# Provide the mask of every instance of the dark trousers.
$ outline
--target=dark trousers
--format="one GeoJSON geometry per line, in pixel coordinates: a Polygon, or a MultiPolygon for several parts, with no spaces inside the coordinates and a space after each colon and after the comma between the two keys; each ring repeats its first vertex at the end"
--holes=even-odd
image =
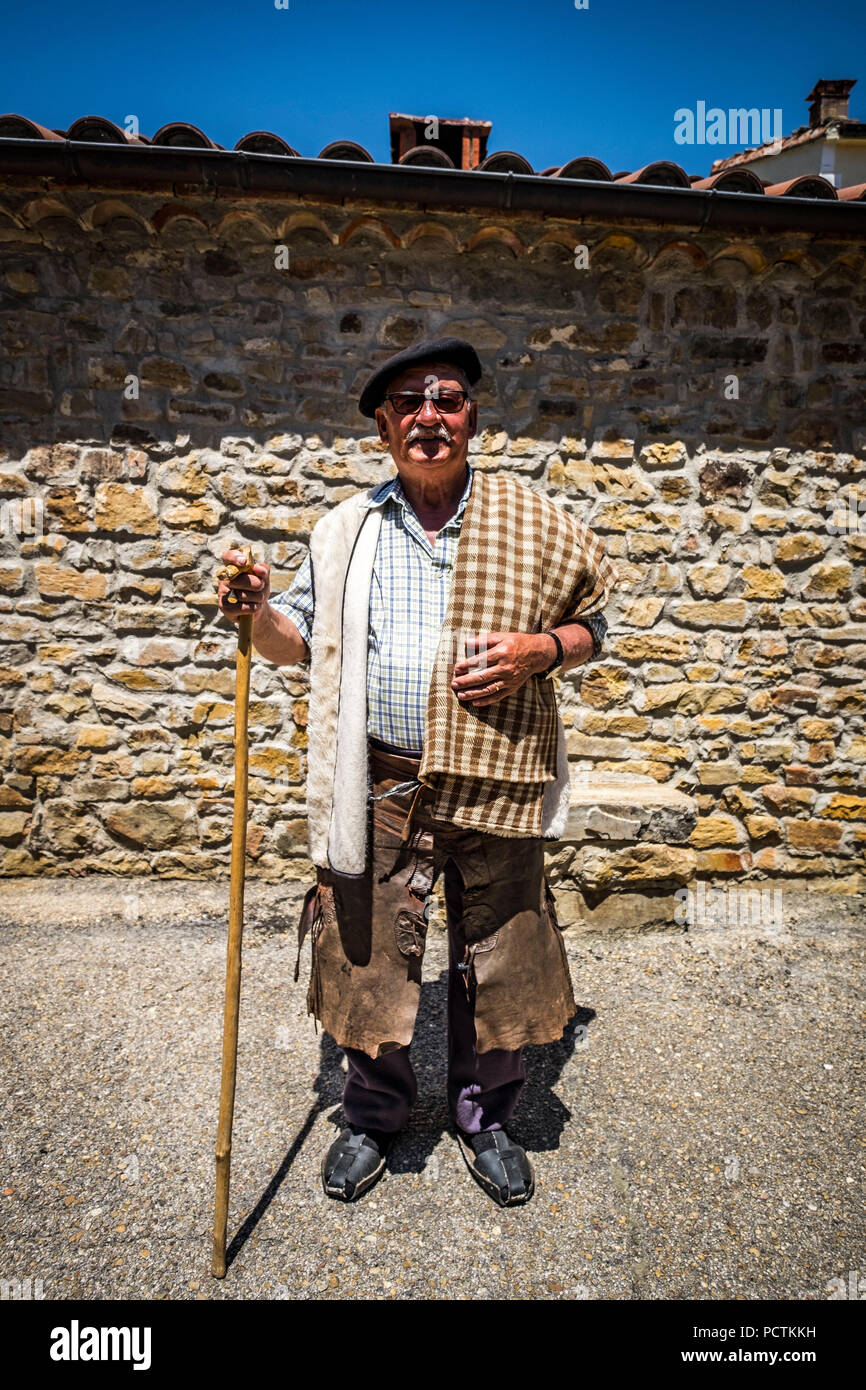
{"type": "MultiPolygon", "coordinates": [[[[453,1120],[464,1133],[472,1134],[504,1127],[513,1113],[525,1081],[523,1049],[477,1052],[474,1022],[474,984],[469,996],[456,966],[453,931],[449,930],[448,1018],[448,1105],[453,1120]]],[[[392,1132],[404,1128],[417,1095],[417,1083],[409,1057],[408,1045],[374,1059],[360,1049],[344,1048],[349,1065],[343,1092],[343,1112],[348,1122],[359,1127],[392,1132]]]]}

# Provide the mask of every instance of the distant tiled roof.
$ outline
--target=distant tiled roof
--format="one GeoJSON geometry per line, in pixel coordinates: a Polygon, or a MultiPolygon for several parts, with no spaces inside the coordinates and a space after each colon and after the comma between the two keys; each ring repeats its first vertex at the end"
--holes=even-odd
{"type": "MultiPolygon", "coordinates": [[[[816,82],[806,98],[809,105],[809,124],[799,127],[787,136],[774,139],[714,162],[710,171],[711,175],[730,170],[760,159],[777,156],[787,150],[827,138],[853,140],[866,139],[866,124],[849,116],[848,108],[851,90],[858,84],[856,79],[822,79],[816,82]]],[[[852,201],[852,190],[848,188],[839,193],[843,200],[852,201]]],[[[758,118],[759,112],[743,112],[746,117],[758,118]]],[[[797,196],[811,196],[799,192],[797,196]]],[[[825,196],[818,191],[815,196],[825,196]]]]}
{"type": "Polygon", "coordinates": [[[866,124],[857,120],[836,118],[817,126],[801,126],[785,137],[734,154],[724,159],[715,161],[711,167],[711,173],[719,173],[767,156],[776,154],[826,137],[831,126],[838,136],[845,139],[866,140],[866,124]]]}
{"type": "MultiPolygon", "coordinates": [[[[763,146],[714,163],[710,176],[690,175],[679,165],[665,160],[652,162],[636,170],[612,173],[603,161],[591,155],[580,155],[537,172],[523,155],[506,149],[489,154],[468,172],[496,172],[622,184],[729,192],[743,192],[814,199],[851,201],[865,199],[862,185],[839,190],[819,175],[810,175],[779,184],[763,180],[742,165],[770,147],[763,146]]],[[[226,150],[195,125],[178,121],[165,124],[152,136],[130,135],[108,119],[91,115],[79,118],[66,130],[48,128],[22,115],[0,115],[0,169],[3,165],[3,140],[71,141],[125,146],[131,150],[158,147],[189,150],[226,150]]],[[[270,131],[255,131],[240,137],[233,150],[291,159],[303,156],[281,136],[270,131]]],[[[435,143],[415,145],[393,163],[455,169],[455,163],[435,143]]],[[[372,154],[352,140],[331,141],[314,157],[319,160],[338,160],[375,164],[372,154]]],[[[781,149],[820,136],[824,130],[806,127],[781,142],[781,149]]],[[[853,120],[838,123],[866,136],[866,126],[853,120]]],[[[473,128],[489,127],[489,123],[475,122],[473,128]]],[[[442,125],[462,124],[441,120],[442,125]]],[[[405,123],[414,118],[399,116],[405,123]]]]}

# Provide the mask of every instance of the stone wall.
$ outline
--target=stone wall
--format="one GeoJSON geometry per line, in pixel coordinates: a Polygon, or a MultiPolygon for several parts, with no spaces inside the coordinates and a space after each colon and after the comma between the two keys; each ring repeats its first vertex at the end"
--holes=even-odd
{"type": "MultiPolygon", "coordinates": [[[[370,367],[420,335],[456,333],[475,342],[485,365],[474,466],[509,470],[581,515],[603,536],[621,574],[604,661],[564,676],[559,697],[576,771],[645,776],[696,795],[700,815],[690,841],[702,877],[807,876],[851,889],[859,885],[865,847],[866,437],[864,404],[866,303],[863,247],[819,236],[683,236],[676,228],[583,225],[562,220],[319,203],[17,187],[0,190],[0,310],[2,713],[2,874],[83,872],[200,876],[229,872],[235,630],[215,612],[212,575],[227,544],[251,540],[283,589],[304,555],[313,522],[349,493],[394,472],[355,404],[370,367]]],[[[293,880],[305,870],[306,667],[278,670],[255,657],[251,701],[249,873],[293,880]]]]}

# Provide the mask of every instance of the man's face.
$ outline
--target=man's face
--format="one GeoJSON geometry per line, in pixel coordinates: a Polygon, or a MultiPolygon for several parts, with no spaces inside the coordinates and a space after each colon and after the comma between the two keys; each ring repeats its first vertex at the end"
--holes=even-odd
{"type": "Polygon", "coordinates": [[[467,458],[469,441],[477,431],[477,403],[465,401],[456,411],[449,408],[448,396],[457,393],[468,394],[468,383],[461,369],[444,363],[430,362],[411,367],[388,383],[387,395],[414,394],[425,399],[416,413],[401,414],[395,407],[397,403],[387,400],[376,409],[375,417],[382,443],[387,444],[398,471],[416,479],[433,475],[441,476],[461,471],[467,458]]]}

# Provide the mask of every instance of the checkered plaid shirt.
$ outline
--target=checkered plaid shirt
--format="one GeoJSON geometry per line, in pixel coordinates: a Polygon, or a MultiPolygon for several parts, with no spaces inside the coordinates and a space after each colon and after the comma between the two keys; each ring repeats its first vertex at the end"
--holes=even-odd
{"type": "MultiPolygon", "coordinates": [[[[362,506],[383,505],[382,521],[371,583],[367,674],[368,734],[420,756],[423,746],[428,691],[436,652],[447,609],[456,552],[465,509],[471,492],[474,470],[468,464],[468,480],[455,514],[439,531],[433,546],[403,491],[399,474],[362,506]]],[[[271,607],[288,615],[310,647],[314,606],[309,552],[287,590],[270,598],[271,607]]],[[[600,654],[608,623],[600,613],[583,619],[593,638],[593,660],[600,654]]]]}

